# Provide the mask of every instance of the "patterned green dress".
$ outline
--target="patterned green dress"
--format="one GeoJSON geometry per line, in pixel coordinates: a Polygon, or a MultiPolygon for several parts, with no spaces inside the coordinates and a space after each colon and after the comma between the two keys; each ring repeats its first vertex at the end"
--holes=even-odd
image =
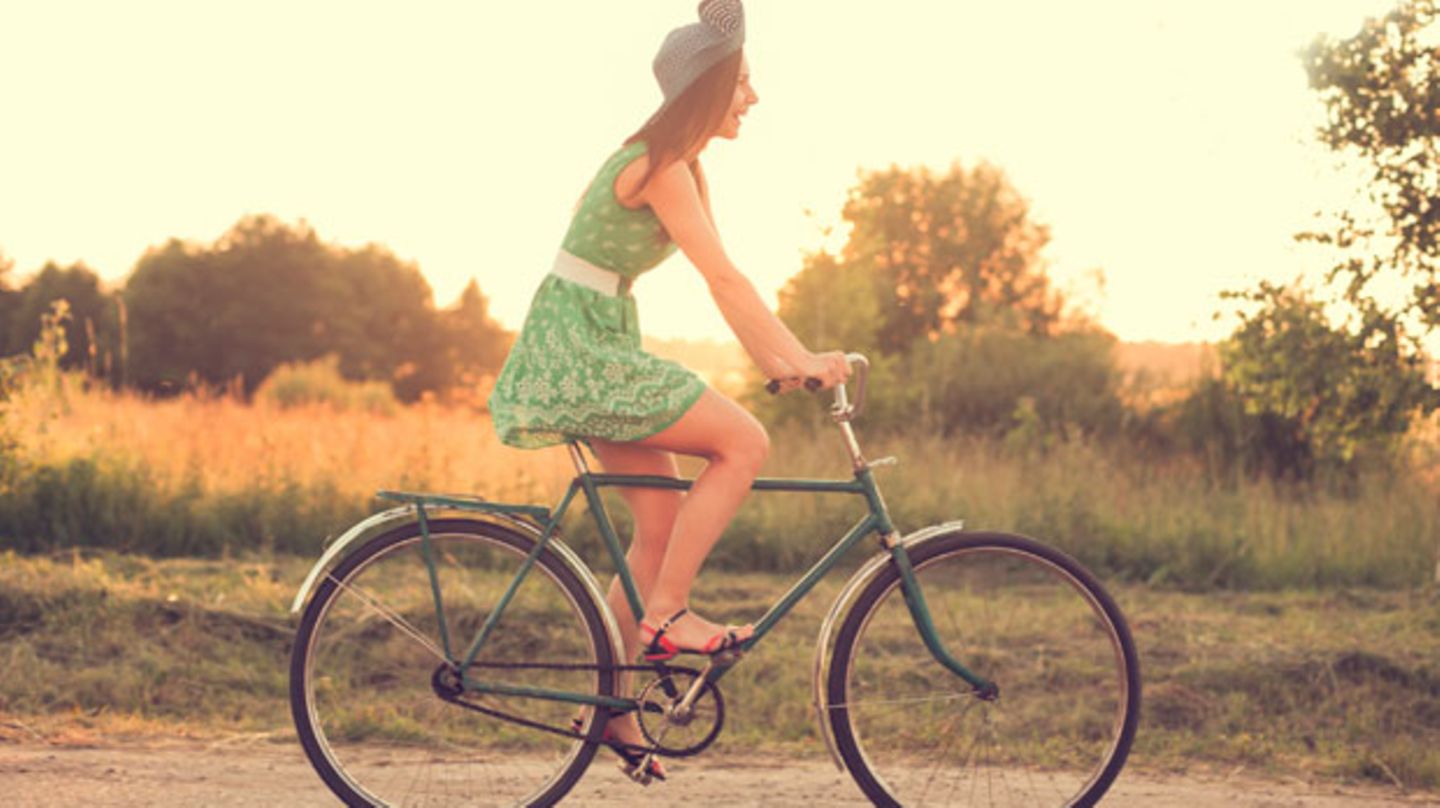
{"type": "Polygon", "coordinates": [[[624,292],[614,297],[549,273],[534,296],[527,317],[488,401],[495,429],[503,443],[521,448],[538,448],[590,437],[622,442],[644,439],[672,425],[695,403],[707,387],[697,375],[677,363],[654,356],[642,350],[637,313],[629,282],[670,256],[677,249],[650,207],[633,210],[622,207],[614,196],[614,180],[623,168],[645,151],[644,142],[626,145],[606,161],[586,192],[563,241],[564,251],[627,278],[624,292]]]}

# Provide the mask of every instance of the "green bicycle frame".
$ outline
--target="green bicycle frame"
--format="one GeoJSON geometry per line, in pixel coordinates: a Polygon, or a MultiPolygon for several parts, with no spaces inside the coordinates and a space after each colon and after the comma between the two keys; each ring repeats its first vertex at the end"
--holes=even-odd
{"type": "MultiPolygon", "coordinates": [[[[659,476],[592,473],[577,459],[582,471],[574,478],[554,511],[538,506],[491,502],[484,499],[391,491],[378,491],[380,498],[411,503],[416,509],[422,536],[422,554],[428,570],[445,657],[458,668],[464,688],[480,692],[603,706],[623,712],[638,708],[634,700],[484,681],[470,677],[469,671],[503,613],[560,524],[571,504],[582,492],[619,577],[635,621],[642,620],[645,610],[619,540],[599,493],[604,487],[690,490],[694,480],[659,476]],[[465,653],[457,658],[449,637],[425,509],[427,505],[528,517],[542,528],[541,535],[478,631],[465,653]]],[[[740,652],[750,651],[864,537],[874,533],[888,550],[901,576],[904,598],[923,643],[939,663],[982,692],[995,687],[957,661],[940,641],[904,544],[894,539],[895,531],[870,467],[859,466],[853,480],[827,480],[760,478],[753,481],[752,491],[847,494],[864,497],[868,512],[756,622],[753,634],[740,644],[740,652]]],[[[704,678],[717,681],[732,665],[708,665],[704,678]]]]}
{"type": "MultiPolygon", "coordinates": [[[[556,531],[577,495],[583,494],[613,563],[636,623],[644,616],[644,607],[619,539],[600,495],[600,488],[657,488],[661,490],[688,491],[695,481],[648,475],[605,474],[583,471],[572,480],[556,509],[494,502],[478,498],[380,491],[380,497],[413,504],[419,517],[423,559],[428,570],[445,656],[457,667],[467,691],[599,705],[623,713],[636,708],[635,700],[479,680],[468,673],[520,585],[556,531]],[[437,506],[529,517],[541,525],[541,535],[462,656],[457,659],[446,626],[444,605],[424,507],[437,506]]],[[[899,570],[904,599],[925,646],[938,662],[980,691],[991,690],[993,685],[951,656],[940,640],[904,544],[893,540],[894,527],[869,467],[857,469],[854,480],[792,480],[788,478],[760,478],[752,483],[752,491],[791,491],[795,493],[861,495],[867,504],[867,512],[755,623],[755,632],[740,644],[740,652],[752,650],[834,567],[847,552],[870,533],[879,537],[899,570]]],[[[717,681],[732,665],[707,666],[707,680],[717,681]]]]}

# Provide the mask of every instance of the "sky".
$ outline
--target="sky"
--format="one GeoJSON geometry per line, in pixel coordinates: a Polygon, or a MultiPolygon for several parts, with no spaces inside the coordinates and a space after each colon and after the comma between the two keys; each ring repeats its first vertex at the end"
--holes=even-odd
{"type": "MultiPolygon", "coordinates": [[[[533,291],[557,252],[575,201],[606,157],[649,116],[661,98],[649,65],[666,31],[694,20],[694,0],[526,0],[522,2],[88,2],[0,0],[0,249],[22,277],[47,262],[83,262],[118,287],[147,248],[174,238],[209,244],[247,213],[307,222],[324,240],[351,247],[376,242],[420,266],[443,307],[474,278],[504,326],[518,329],[533,291]]],[[[715,141],[703,154],[720,235],[729,254],[770,304],[807,252],[844,243],[839,211],[862,169],[990,163],[1002,168],[1053,237],[1046,253],[1056,285],[1121,339],[1178,342],[1224,338],[1235,321],[1213,319],[1222,290],[1322,274],[1330,259],[1292,236],[1315,225],[1315,213],[1352,204],[1361,178],[1340,169],[1313,136],[1324,111],[1308,85],[1297,52],[1319,34],[1345,38],[1394,5],[1392,0],[1033,0],[888,0],[884,4],[805,0],[749,0],[746,51],[760,103],[747,114],[737,141],[715,141]]],[[[661,338],[731,339],[697,271],[678,253],[636,285],[643,332],[661,338]]]]}

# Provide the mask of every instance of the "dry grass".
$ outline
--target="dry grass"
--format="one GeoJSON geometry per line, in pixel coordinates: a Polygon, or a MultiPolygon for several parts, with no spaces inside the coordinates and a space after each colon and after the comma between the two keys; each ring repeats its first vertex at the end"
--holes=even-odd
{"type": "Polygon", "coordinates": [[[381,487],[425,487],[443,490],[496,492],[495,496],[528,494],[561,486],[571,472],[568,459],[561,452],[525,452],[500,445],[484,414],[427,403],[403,408],[393,418],[357,410],[339,412],[322,404],[284,408],[262,405],[251,406],[227,396],[193,395],[156,400],[135,394],[83,389],[75,379],[69,379],[62,395],[31,389],[21,391],[10,406],[9,419],[31,463],[53,464],[80,457],[111,455],[146,467],[163,483],[195,482],[208,491],[236,491],[280,481],[306,487],[324,483],[348,494],[366,495],[381,487]]]}
{"type": "MultiPolygon", "coordinates": [[[[283,409],[246,405],[228,397],[192,395],[163,400],[82,389],[71,378],[62,392],[23,390],[7,414],[28,467],[0,503],[0,532],[9,546],[32,551],[71,546],[99,546],[169,555],[278,551],[313,555],[321,541],[377,507],[370,495],[382,488],[473,493],[502,501],[555,504],[574,471],[565,450],[518,451],[499,444],[483,413],[426,403],[385,415],[315,405],[283,409]]],[[[1368,476],[1347,496],[1259,481],[1214,482],[1199,466],[1179,459],[1160,464],[1125,454],[1125,448],[1081,440],[1063,441],[1039,450],[987,439],[905,435],[863,440],[869,456],[897,455],[901,465],[878,472],[893,515],[902,531],[963,517],[972,527],[1028,533],[1059,545],[1105,576],[1192,589],[1354,585],[1411,586],[1431,581],[1440,545],[1440,497],[1434,477],[1423,474],[1368,476]]],[[[714,566],[756,570],[796,570],[816,558],[864,511],[857,499],[774,493],[751,496],[711,559],[714,566]]],[[[846,458],[833,430],[789,428],[775,435],[767,476],[835,478],[848,476],[846,458]]],[[[566,528],[568,540],[599,566],[605,564],[596,534],[577,506],[566,528]]],[[[1434,468],[1434,449],[1416,453],[1416,468],[1434,468]]],[[[628,519],[617,498],[611,512],[624,535],[628,519]]],[[[686,461],[681,471],[693,475],[698,464],[686,461]]]]}

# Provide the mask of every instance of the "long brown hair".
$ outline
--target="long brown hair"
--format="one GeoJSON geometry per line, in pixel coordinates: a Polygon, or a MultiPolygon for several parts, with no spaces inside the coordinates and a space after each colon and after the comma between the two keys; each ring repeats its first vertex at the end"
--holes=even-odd
{"type": "MultiPolygon", "coordinates": [[[[649,160],[647,172],[636,187],[642,190],[659,170],[680,158],[696,145],[717,131],[732,103],[743,57],[740,49],[704,72],[671,103],[654,114],[640,129],[625,140],[625,146],[641,140],[646,141],[649,160]]],[[[696,170],[692,160],[690,167],[692,172],[696,170]]]]}

